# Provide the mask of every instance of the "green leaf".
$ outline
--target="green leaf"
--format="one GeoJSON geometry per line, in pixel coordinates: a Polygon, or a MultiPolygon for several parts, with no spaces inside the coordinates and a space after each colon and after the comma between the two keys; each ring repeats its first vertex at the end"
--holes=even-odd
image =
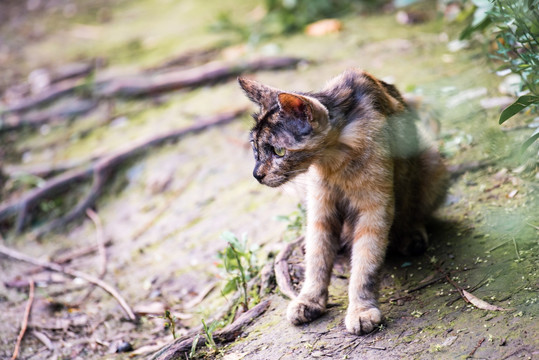
{"type": "Polygon", "coordinates": [[[228,231],[223,231],[225,232],[221,233],[220,237],[227,242],[236,242],[237,240],[236,236],[232,233],[228,231]]]}
{"type": "Polygon", "coordinates": [[[237,283],[234,278],[233,280],[228,281],[222,291],[223,294],[226,295],[232,292],[237,290],[237,283]]]}
{"type": "Polygon", "coordinates": [[[189,359],[191,359],[195,356],[198,343],[200,335],[198,334],[197,334],[194,339],[193,341],[189,355],[189,359]]]}
{"type": "Polygon", "coordinates": [[[525,141],[522,145],[521,148],[521,152],[523,152],[536,141],[539,137],[539,128],[535,130],[535,131],[530,138],[525,141]]]}
{"type": "Polygon", "coordinates": [[[517,99],[514,103],[507,107],[500,115],[499,124],[503,124],[507,120],[522,110],[534,103],[539,103],[539,97],[531,95],[523,95],[517,99]]]}
{"type": "Polygon", "coordinates": [[[459,38],[460,40],[464,40],[470,38],[473,33],[477,31],[481,31],[488,27],[492,22],[492,20],[488,17],[484,17],[479,23],[475,24],[469,24],[461,33],[459,38]]]}

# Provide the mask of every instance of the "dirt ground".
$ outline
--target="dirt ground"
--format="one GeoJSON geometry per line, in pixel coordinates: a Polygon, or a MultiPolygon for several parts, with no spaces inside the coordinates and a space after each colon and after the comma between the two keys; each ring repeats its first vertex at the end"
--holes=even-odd
{"type": "MultiPolygon", "coordinates": [[[[292,69],[256,72],[252,77],[282,89],[313,91],[348,67],[361,67],[420,99],[424,125],[435,139],[450,166],[484,160],[489,165],[468,171],[454,179],[446,202],[428,228],[432,244],[423,256],[409,258],[389,256],[382,272],[381,309],[387,319],[376,332],[359,338],[346,333],[343,322],[347,303],[347,263],[336,268],[330,289],[329,312],[311,324],[295,327],[284,320],[288,300],[277,290],[263,297],[272,301],[269,309],[234,342],[214,350],[203,347],[193,357],[233,359],[449,359],[462,358],[495,359],[539,358],[539,227],[538,181],[535,158],[523,159],[517,151],[530,131],[524,125],[530,115],[520,115],[502,126],[498,126],[499,106],[487,108],[480,104],[500,96],[500,79],[478,43],[456,43],[461,24],[449,24],[433,12],[426,22],[415,25],[399,25],[393,12],[369,15],[350,14],[342,19],[342,31],[314,38],[300,33],[257,42],[239,41],[235,33],[208,30],[220,14],[229,12],[240,23],[259,17],[260,7],[256,1],[234,2],[183,0],[92,1],[33,0],[0,2],[0,89],[4,94],[0,112],[27,92],[28,75],[35,69],[53,70],[70,63],[98,59],[102,65],[94,76],[124,76],[154,67],[189,51],[218,47],[214,60],[237,62],[264,56],[297,56],[307,60],[292,69]],[[466,303],[443,275],[485,302],[510,310],[489,312],[466,303]]],[[[221,233],[246,234],[261,267],[270,262],[283,245],[298,235],[279,216],[293,214],[303,197],[302,180],[279,189],[263,188],[251,177],[253,162],[247,135],[252,119],[246,114],[229,124],[184,137],[180,141],[158,147],[123,164],[95,205],[107,245],[105,282],[114,285],[141,318],[137,323],[129,322],[117,302],[101,289],[94,289],[82,279],[45,271],[31,272],[33,266],[0,256],[0,359],[11,357],[28,297],[28,277],[34,278],[36,289],[29,326],[21,346],[20,359],[105,359],[146,358],[174,338],[161,317],[166,308],[177,317],[176,331],[180,336],[228,308],[233,295],[221,296],[224,276],[217,253],[227,247],[221,233]]],[[[203,117],[245,107],[254,110],[233,79],[219,83],[142,98],[120,98],[101,104],[87,113],[39,127],[0,134],[0,167],[8,177],[0,194],[4,203],[47,180],[30,174],[28,169],[89,161],[155,135],[195,124],[203,117]]],[[[47,199],[32,215],[25,232],[16,236],[9,220],[0,227],[1,244],[39,259],[49,260],[96,243],[96,225],[88,218],[80,219],[37,240],[29,232],[65,211],[90,189],[86,182],[65,190],[63,200],[47,199]]],[[[96,252],[74,258],[67,266],[96,276],[103,262],[96,252]]],[[[297,249],[292,262],[301,274],[302,255],[297,249]]],[[[73,94],[66,101],[83,95],[73,94]]]]}

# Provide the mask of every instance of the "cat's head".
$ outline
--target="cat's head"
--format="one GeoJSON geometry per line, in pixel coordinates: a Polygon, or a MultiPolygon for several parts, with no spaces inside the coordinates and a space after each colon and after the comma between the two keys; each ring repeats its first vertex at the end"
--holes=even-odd
{"type": "Polygon", "coordinates": [[[322,144],[328,131],[328,111],[318,100],[312,97],[283,91],[264,85],[252,80],[239,77],[238,82],[250,100],[259,105],[260,110],[252,116],[256,122],[250,133],[250,138],[256,163],[254,168],[253,175],[260,183],[272,187],[279,186],[301,173],[305,172],[320,154],[322,144]]]}

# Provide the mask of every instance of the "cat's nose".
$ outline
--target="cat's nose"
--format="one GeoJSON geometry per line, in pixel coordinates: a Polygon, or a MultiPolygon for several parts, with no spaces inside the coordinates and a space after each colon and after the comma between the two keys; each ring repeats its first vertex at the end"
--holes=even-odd
{"type": "Polygon", "coordinates": [[[257,172],[257,170],[256,168],[253,172],[253,175],[260,183],[265,176],[265,174],[263,173],[261,174],[257,172]]]}

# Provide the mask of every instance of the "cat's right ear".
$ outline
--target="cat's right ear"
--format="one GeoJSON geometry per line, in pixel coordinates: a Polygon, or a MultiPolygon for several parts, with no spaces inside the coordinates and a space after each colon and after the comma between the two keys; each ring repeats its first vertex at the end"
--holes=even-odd
{"type": "Polygon", "coordinates": [[[249,99],[264,109],[268,109],[275,104],[277,96],[279,92],[277,89],[267,86],[253,80],[248,79],[244,77],[238,77],[239,84],[246,94],[249,99]]]}

